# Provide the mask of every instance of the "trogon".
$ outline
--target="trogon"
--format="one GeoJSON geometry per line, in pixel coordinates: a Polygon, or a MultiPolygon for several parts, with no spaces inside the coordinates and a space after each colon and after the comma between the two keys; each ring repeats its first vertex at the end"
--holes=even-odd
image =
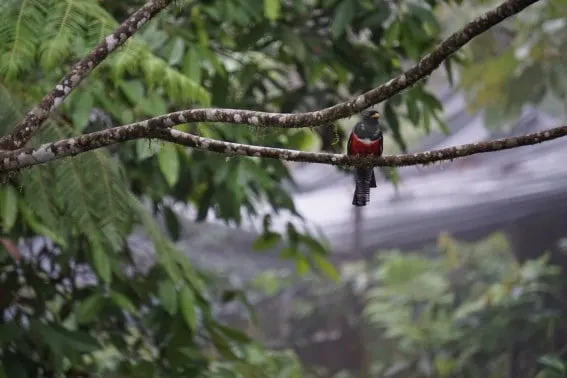
{"type": "MultiPolygon", "coordinates": [[[[347,145],[347,154],[351,156],[381,156],[383,151],[383,136],[379,120],[380,114],[374,110],[369,110],[362,113],[362,120],[356,123],[350,134],[347,145]]],[[[370,198],[370,188],[377,188],[373,167],[355,167],[355,190],[352,203],[355,206],[366,206],[370,198]]]]}

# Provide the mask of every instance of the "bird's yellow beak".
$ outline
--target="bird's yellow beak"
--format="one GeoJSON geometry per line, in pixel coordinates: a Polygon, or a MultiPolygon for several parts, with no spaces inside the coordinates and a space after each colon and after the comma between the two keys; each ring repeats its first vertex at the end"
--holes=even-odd
{"type": "Polygon", "coordinates": [[[380,118],[380,114],[379,113],[375,113],[371,115],[371,118],[378,119],[380,118]]]}

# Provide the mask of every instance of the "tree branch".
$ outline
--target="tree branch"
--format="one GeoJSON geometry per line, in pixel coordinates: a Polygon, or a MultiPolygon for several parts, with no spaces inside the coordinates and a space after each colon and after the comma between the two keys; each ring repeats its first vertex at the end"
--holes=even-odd
{"type": "Polygon", "coordinates": [[[245,124],[257,126],[289,128],[299,128],[317,126],[331,123],[339,119],[349,117],[371,106],[379,103],[389,98],[420,81],[440,66],[445,59],[457,51],[471,40],[505,19],[520,12],[530,5],[540,0],[506,0],[496,8],[485,13],[454,33],[440,44],[414,66],[402,74],[397,76],[385,83],[353,99],[319,111],[300,113],[273,113],[235,109],[195,109],[182,111],[154,118],[147,121],[152,122],[156,120],[161,122],[165,116],[172,122],[168,127],[178,124],[192,122],[219,122],[235,124],[245,124]]]}
{"type": "Polygon", "coordinates": [[[498,139],[490,141],[468,144],[413,154],[408,154],[369,158],[355,157],[339,154],[321,153],[248,145],[215,140],[186,133],[170,128],[154,129],[146,122],[142,122],[92,133],[51,143],[44,144],[37,148],[25,148],[15,151],[6,151],[0,155],[0,172],[22,168],[44,163],[54,160],[76,155],[80,153],[126,141],[144,138],[160,139],[205,151],[209,151],[229,155],[269,158],[291,161],[350,166],[362,165],[383,166],[404,166],[429,164],[434,162],[454,159],[481,153],[498,151],[536,144],[562,137],[567,135],[567,126],[563,126],[522,136],[498,139]]]}
{"type": "MultiPolygon", "coordinates": [[[[176,123],[167,126],[189,122],[218,122],[289,128],[299,128],[327,124],[349,116],[387,99],[418,82],[433,72],[449,56],[457,51],[472,39],[507,18],[521,11],[538,0],[506,0],[499,6],[472,21],[442,42],[430,53],[424,57],[413,67],[404,73],[377,87],[349,101],[318,111],[294,114],[261,112],[232,109],[197,109],[174,113],[168,117],[176,123]]],[[[11,134],[0,139],[0,148],[15,149],[23,146],[36,131],[49,114],[84,77],[114,49],[121,44],[147,21],[167,5],[172,0],[149,0],[146,4],[101,43],[62,80],[55,90],[46,96],[41,103],[29,111],[11,134]]]]}
{"type": "Polygon", "coordinates": [[[81,81],[113,51],[120,46],[146,23],[168,5],[173,0],[148,0],[144,5],[122,23],[114,32],[109,35],[89,52],[87,56],[77,63],[68,74],[64,76],[54,89],[43,98],[40,103],[33,107],[15,127],[13,131],[0,139],[0,149],[13,150],[24,146],[27,142],[37,131],[53,110],[58,107],[72,90],[78,86],[81,81]]]}
{"type": "MultiPolygon", "coordinates": [[[[447,160],[479,153],[494,151],[539,143],[567,135],[567,126],[557,128],[524,136],[471,144],[416,154],[367,159],[350,157],[339,154],[315,153],[239,144],[208,139],[170,129],[174,125],[192,122],[218,122],[289,128],[297,128],[320,125],[348,116],[386,99],[414,84],[432,72],[450,55],[459,49],[473,38],[510,16],[517,13],[539,0],[507,0],[497,7],[474,20],[442,42],[429,54],[424,57],[413,67],[404,73],[354,99],[320,111],[292,114],[259,112],[233,109],[193,109],[167,114],[144,121],[43,145],[36,149],[26,148],[15,151],[5,151],[0,156],[0,171],[12,170],[42,163],[125,141],[143,138],[162,139],[203,150],[233,155],[265,157],[285,160],[340,165],[354,165],[369,164],[375,166],[400,166],[432,163],[436,161],[447,160]]],[[[21,136],[28,138],[39,126],[34,129],[28,125],[39,124],[39,118],[31,111],[21,123],[20,134],[16,133],[14,138],[21,136]]],[[[156,3],[162,5],[168,1],[150,0],[145,7],[151,4],[155,7],[154,14],[158,12],[156,3]]],[[[64,90],[60,96],[50,96],[61,102],[66,94],[64,90]]],[[[44,120],[49,112],[43,111],[44,120]]],[[[138,22],[147,21],[149,15],[138,22]]]]}

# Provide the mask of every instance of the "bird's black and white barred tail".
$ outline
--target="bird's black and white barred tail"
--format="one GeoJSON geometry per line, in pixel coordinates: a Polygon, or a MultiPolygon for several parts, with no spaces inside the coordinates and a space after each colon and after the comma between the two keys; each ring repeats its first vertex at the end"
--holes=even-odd
{"type": "MultiPolygon", "coordinates": [[[[370,196],[370,189],[373,177],[373,168],[363,168],[357,167],[355,174],[355,190],[352,204],[355,206],[365,206],[369,202],[370,196]]],[[[374,185],[376,185],[375,182],[374,180],[374,185]]]]}

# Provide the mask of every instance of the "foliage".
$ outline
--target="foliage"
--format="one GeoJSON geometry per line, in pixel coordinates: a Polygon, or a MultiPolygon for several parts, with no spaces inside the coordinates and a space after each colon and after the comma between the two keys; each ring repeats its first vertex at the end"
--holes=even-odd
{"type": "MultiPolygon", "coordinates": [[[[567,110],[567,82],[566,78],[567,66],[567,10],[563,0],[550,0],[536,3],[514,19],[507,21],[473,41],[467,47],[472,64],[461,66],[461,85],[467,92],[471,100],[471,108],[476,109],[486,109],[486,119],[491,127],[505,127],[506,123],[518,116],[523,105],[537,106],[558,116],[563,116],[567,110]]],[[[485,5],[495,4],[495,1],[477,1],[485,5]]],[[[470,18],[471,5],[465,17],[470,18]]]]}
{"type": "MultiPolygon", "coordinates": [[[[284,182],[291,181],[289,168],[280,161],[230,158],[141,140],[25,170],[0,192],[2,254],[0,263],[2,367],[6,376],[55,377],[63,373],[111,376],[200,376],[224,369],[248,376],[251,370],[285,372],[278,366],[295,366],[293,355],[265,352],[244,334],[217,321],[213,308],[224,305],[223,296],[214,290],[215,278],[193,266],[173,243],[183,232],[175,205],[194,210],[196,222],[214,218],[236,226],[250,220],[262,223],[264,233],[253,246],[256,250],[279,248],[282,257],[294,260],[300,274],[313,267],[336,278],[337,274],[326,259],[328,251],[324,243],[289,223],[282,236],[272,227],[271,214],[286,211],[298,216],[284,182]]],[[[259,8],[257,0],[222,0],[195,2],[178,1],[100,65],[55,112],[33,144],[127,123],[182,108],[212,106],[293,112],[326,107],[385,81],[428,51],[439,41],[441,28],[433,12],[442,1],[371,2],[366,0],[283,1],[265,0],[259,8]]],[[[5,134],[57,81],[79,59],[142,2],[138,1],[48,0],[7,0],[0,3],[0,133],[5,134]]],[[[280,130],[267,132],[221,124],[180,125],[185,130],[223,140],[288,148],[342,149],[343,132],[337,125],[316,130],[280,130]]],[[[428,131],[439,119],[441,105],[422,83],[386,102],[383,110],[392,140],[405,149],[401,125],[405,120],[428,131]]],[[[287,376],[298,375],[294,367],[287,376]]]]}
{"type": "Polygon", "coordinates": [[[367,293],[368,300],[365,311],[368,320],[382,330],[383,337],[393,342],[394,348],[389,350],[382,349],[379,354],[384,374],[405,371],[404,376],[411,377],[431,376],[450,377],[506,376],[511,371],[516,371],[515,376],[533,376],[538,358],[552,350],[553,333],[561,329],[561,305],[554,300],[560,290],[558,268],[547,264],[547,256],[519,264],[512,260],[499,235],[475,246],[458,243],[445,236],[440,239],[439,250],[443,253],[435,259],[419,254],[402,255],[398,251],[381,255],[379,265],[373,274],[373,286],[367,293]]]}

